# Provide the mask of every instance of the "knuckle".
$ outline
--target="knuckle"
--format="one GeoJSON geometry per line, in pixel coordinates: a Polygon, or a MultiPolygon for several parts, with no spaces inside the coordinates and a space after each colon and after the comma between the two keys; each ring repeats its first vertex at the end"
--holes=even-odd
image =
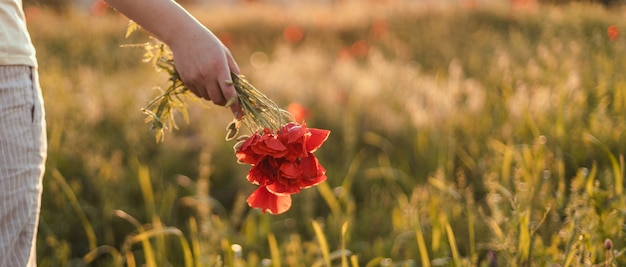
{"type": "Polygon", "coordinates": [[[221,106],[223,106],[227,103],[226,102],[225,100],[220,98],[221,99],[214,99],[212,100],[214,104],[221,106]]]}

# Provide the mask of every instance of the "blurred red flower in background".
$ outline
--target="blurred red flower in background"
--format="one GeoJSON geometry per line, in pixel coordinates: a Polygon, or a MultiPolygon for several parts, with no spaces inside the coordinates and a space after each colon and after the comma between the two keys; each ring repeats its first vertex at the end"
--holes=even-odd
{"type": "Polygon", "coordinates": [[[248,181],[261,186],[248,199],[248,203],[251,207],[258,208],[273,214],[277,214],[287,211],[291,205],[290,195],[298,193],[303,189],[316,185],[326,180],[325,170],[313,154],[328,138],[330,131],[326,130],[311,128],[292,122],[283,126],[275,133],[267,129],[260,133],[256,133],[236,147],[236,156],[239,162],[253,165],[247,176],[248,181]]]}
{"type": "Polygon", "coordinates": [[[345,46],[338,51],[337,55],[337,59],[342,60],[352,60],[358,58],[364,58],[368,56],[370,49],[370,44],[365,40],[361,39],[356,41],[349,46],[345,46]]]}
{"type": "Polygon", "coordinates": [[[289,25],[284,29],[283,33],[283,37],[289,42],[293,44],[300,42],[303,38],[304,37],[304,33],[302,29],[298,26],[294,25],[289,25]]]}
{"type": "Polygon", "coordinates": [[[33,21],[39,17],[40,11],[40,10],[38,7],[34,6],[26,6],[25,8],[24,6],[24,11],[25,17],[28,22],[33,21]]]}
{"type": "Polygon", "coordinates": [[[609,38],[611,41],[615,41],[619,35],[619,29],[618,27],[614,25],[610,25],[607,29],[607,33],[609,38]]]}
{"type": "Polygon", "coordinates": [[[293,116],[295,121],[299,123],[303,123],[309,116],[309,110],[299,103],[294,102],[290,104],[289,104],[287,108],[287,111],[293,116]]]}
{"type": "Polygon", "coordinates": [[[106,14],[109,9],[109,7],[107,3],[105,1],[101,0],[97,0],[93,2],[90,7],[90,14],[96,16],[101,16],[105,14],[106,14]]]}
{"type": "Polygon", "coordinates": [[[387,34],[388,30],[388,26],[387,21],[386,21],[382,19],[377,19],[373,21],[372,22],[371,29],[370,29],[372,36],[376,39],[383,39],[387,34]]]}
{"type": "Polygon", "coordinates": [[[221,32],[217,34],[218,39],[227,47],[230,48],[235,44],[235,38],[233,34],[226,32],[221,32]]]}
{"type": "Polygon", "coordinates": [[[354,42],[350,48],[351,54],[355,57],[364,57],[368,55],[370,46],[366,40],[359,40],[355,42],[354,42]]]}

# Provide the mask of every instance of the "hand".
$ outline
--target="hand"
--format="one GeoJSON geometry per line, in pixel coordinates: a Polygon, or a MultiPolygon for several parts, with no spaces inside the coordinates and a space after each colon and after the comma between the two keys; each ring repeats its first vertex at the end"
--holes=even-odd
{"type": "MultiPolygon", "coordinates": [[[[222,106],[237,95],[232,83],[231,73],[240,74],[237,65],[230,52],[213,33],[201,24],[181,6],[177,2],[169,0],[105,0],[112,6],[155,35],[169,46],[174,55],[175,66],[183,81],[195,95],[222,106]]],[[[238,101],[232,101],[230,108],[236,118],[241,118],[242,112],[238,101]]]]}
{"type": "MultiPolygon", "coordinates": [[[[239,74],[239,69],[230,52],[217,37],[208,30],[204,28],[195,28],[194,26],[195,31],[180,35],[189,37],[179,38],[169,44],[174,56],[174,63],[185,85],[197,96],[211,101],[217,105],[223,106],[231,99],[238,96],[232,83],[231,72],[235,74],[239,74]]],[[[234,115],[238,118],[242,115],[241,108],[238,101],[233,101],[230,108],[234,115]]]]}

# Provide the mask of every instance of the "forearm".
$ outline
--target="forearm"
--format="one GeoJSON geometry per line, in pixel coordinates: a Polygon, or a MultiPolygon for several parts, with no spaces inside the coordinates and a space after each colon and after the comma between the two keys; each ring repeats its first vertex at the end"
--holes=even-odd
{"type": "Polygon", "coordinates": [[[190,41],[196,38],[197,32],[202,31],[209,31],[203,26],[183,8],[177,3],[171,0],[105,0],[108,4],[153,34],[159,39],[171,46],[175,45],[177,40],[185,40],[190,41]]]}
{"type": "MultiPolygon", "coordinates": [[[[169,46],[173,53],[175,66],[183,82],[195,95],[211,101],[218,105],[224,105],[231,99],[235,98],[237,94],[231,80],[231,73],[239,74],[239,70],[236,63],[227,47],[223,45],[219,39],[183,8],[172,0],[106,0],[108,4],[131,19],[169,46]]],[[[241,110],[238,101],[229,106],[235,116],[239,116],[241,110]]]]}

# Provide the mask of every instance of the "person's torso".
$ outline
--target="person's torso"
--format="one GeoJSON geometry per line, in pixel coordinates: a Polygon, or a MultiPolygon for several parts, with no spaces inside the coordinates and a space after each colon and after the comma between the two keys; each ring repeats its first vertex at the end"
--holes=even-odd
{"type": "Polygon", "coordinates": [[[0,65],[23,65],[36,66],[37,64],[35,54],[35,50],[33,46],[27,29],[22,6],[22,0],[0,0],[0,65]]]}

